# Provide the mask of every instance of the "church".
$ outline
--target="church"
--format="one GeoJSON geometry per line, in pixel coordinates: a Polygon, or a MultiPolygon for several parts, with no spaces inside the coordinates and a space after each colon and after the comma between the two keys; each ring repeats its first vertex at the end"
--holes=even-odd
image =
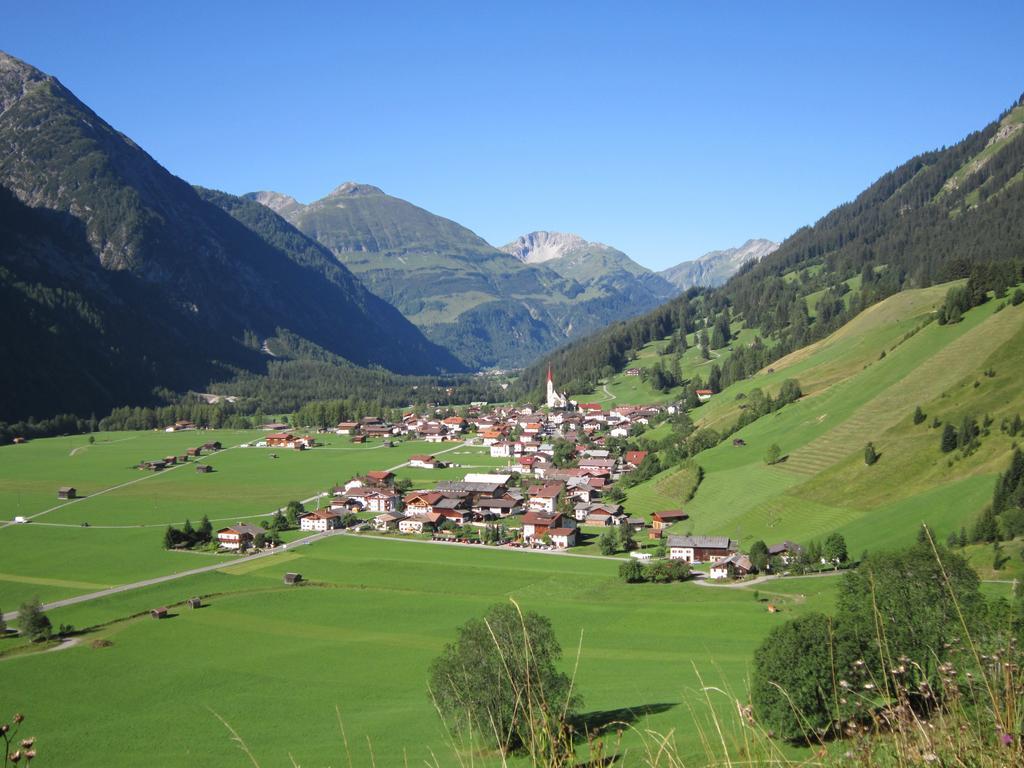
{"type": "Polygon", "coordinates": [[[554,387],[551,369],[549,365],[547,376],[547,407],[550,409],[564,409],[568,407],[568,397],[563,393],[558,393],[554,387]]]}

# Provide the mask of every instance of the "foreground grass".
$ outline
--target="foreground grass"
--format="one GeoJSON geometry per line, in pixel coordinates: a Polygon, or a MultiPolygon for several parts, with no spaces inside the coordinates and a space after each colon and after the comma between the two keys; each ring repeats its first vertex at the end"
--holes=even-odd
{"type": "MultiPolygon", "coordinates": [[[[215,573],[53,612],[54,623],[97,624],[200,593],[214,593],[206,609],[174,609],[175,617],[160,622],[144,617],[108,625],[71,650],[0,659],[0,707],[30,711],[51,764],[134,765],[142,754],[151,765],[248,765],[211,709],[231,723],[264,765],[322,765],[346,765],[335,707],[340,711],[355,765],[397,765],[420,764],[435,752],[444,766],[457,763],[425,692],[426,666],[466,619],[483,613],[490,604],[513,597],[524,607],[551,617],[571,666],[578,643],[582,647],[576,678],[591,722],[632,721],[637,728],[674,729],[680,755],[702,755],[700,734],[686,728],[689,709],[702,701],[697,671],[720,684],[743,690],[752,651],[773,625],[800,612],[829,606],[834,579],[803,579],[778,585],[782,614],[769,614],[746,589],[722,590],[691,585],[625,585],[618,581],[615,563],[577,558],[411,544],[340,536],[311,546],[294,561],[236,573],[215,573]],[[299,570],[312,585],[285,589],[280,578],[284,570],[299,570]],[[92,648],[92,639],[110,639],[111,647],[92,648]],[[188,734],[171,740],[167,732],[188,734]],[[95,748],[82,753],[84,740],[95,748]]],[[[627,731],[620,749],[628,753],[623,765],[640,765],[640,737],[627,731]]]]}

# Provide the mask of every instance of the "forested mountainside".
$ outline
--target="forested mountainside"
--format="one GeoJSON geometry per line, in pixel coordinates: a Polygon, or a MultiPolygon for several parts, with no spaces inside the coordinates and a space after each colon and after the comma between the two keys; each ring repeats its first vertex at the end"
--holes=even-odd
{"type": "Polygon", "coordinates": [[[573,338],[590,333],[614,321],[636,315],[654,307],[673,293],[667,283],[611,248],[594,258],[555,265],[528,263],[494,247],[468,229],[370,185],[345,182],[322,199],[306,205],[278,192],[257,192],[246,195],[279,213],[303,232],[326,246],[375,293],[394,305],[432,340],[453,352],[466,365],[474,368],[521,366],[573,338]]]}
{"type": "Polygon", "coordinates": [[[693,287],[716,287],[723,284],[749,261],[759,261],[779,248],[779,244],[765,239],[751,239],[739,247],[709,252],[694,260],[681,263],[658,273],[660,277],[671,283],[681,292],[693,287]]]}
{"type": "Polygon", "coordinates": [[[1024,106],[1023,99],[996,120],[952,146],[920,154],[879,179],[854,200],[836,208],[812,226],[800,229],[758,263],[751,262],[719,289],[695,289],[641,317],[615,325],[549,355],[524,372],[518,391],[538,396],[549,364],[561,372],[563,385],[572,391],[589,391],[600,378],[626,366],[631,355],[652,340],[674,338],[677,350],[683,335],[700,330],[708,352],[729,344],[740,329],[750,329],[753,341],[730,356],[719,372],[725,382],[749,375],[778,357],[828,335],[866,308],[906,288],[922,287],[959,278],[971,277],[969,294],[953,302],[969,305],[983,299],[986,291],[999,291],[1018,282],[1024,260],[1024,106]]]}
{"type": "Polygon", "coordinates": [[[264,371],[267,357],[259,352],[264,341],[287,331],[328,352],[362,365],[380,365],[400,372],[423,373],[462,369],[459,362],[429,341],[399,313],[366,290],[329,252],[265,209],[227,195],[196,190],[161,167],[147,153],[100,118],[53,77],[0,52],[0,229],[4,237],[0,255],[0,286],[17,330],[7,340],[0,420],[70,411],[86,414],[127,402],[151,402],[155,388],[197,388],[239,370],[264,371]]]}

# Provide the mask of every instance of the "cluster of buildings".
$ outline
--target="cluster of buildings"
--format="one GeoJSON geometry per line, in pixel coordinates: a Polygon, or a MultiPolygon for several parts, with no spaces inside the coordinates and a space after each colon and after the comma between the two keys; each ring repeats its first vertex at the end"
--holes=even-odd
{"type": "MultiPolygon", "coordinates": [[[[221,441],[210,441],[199,446],[188,448],[184,454],[178,455],[171,455],[158,459],[141,460],[137,465],[139,469],[157,472],[172,466],[185,463],[191,460],[197,459],[202,456],[204,452],[209,453],[221,450],[222,446],[221,441]]],[[[196,471],[203,473],[213,470],[208,465],[196,464],[196,471]]]]}
{"type": "MultiPolygon", "coordinates": [[[[435,416],[407,413],[394,423],[373,416],[340,423],[331,431],[359,443],[371,438],[387,440],[402,437],[430,442],[465,440],[487,448],[492,458],[506,459],[506,467],[491,472],[466,474],[461,480],[440,480],[428,488],[401,491],[393,471],[370,471],[332,489],[329,498],[299,519],[301,531],[326,532],[350,525],[385,532],[445,535],[449,530],[499,525],[512,536],[512,545],[567,549],[579,544],[580,527],[629,527],[637,533],[649,527],[651,538],[662,539],[670,527],[688,518],[683,509],[655,511],[649,520],[629,516],[620,505],[604,497],[609,485],[638,468],[648,456],[646,450],[619,451],[609,440],[623,437],[676,407],[623,405],[606,410],[598,403],[574,403],[556,389],[548,372],[547,410],[513,406],[488,408],[476,403],[462,415],[435,416]]],[[[665,547],[667,557],[692,563],[711,563],[710,578],[738,578],[750,573],[754,567],[732,539],[719,536],[669,535],[665,547]]],[[[242,523],[217,532],[223,548],[245,550],[263,529],[242,523]]],[[[256,444],[301,449],[315,445],[312,438],[280,430],[256,444]]],[[[410,467],[429,469],[445,466],[433,454],[412,455],[410,467]]],[[[785,541],[771,555],[784,558],[795,557],[800,547],[785,541]]]]}

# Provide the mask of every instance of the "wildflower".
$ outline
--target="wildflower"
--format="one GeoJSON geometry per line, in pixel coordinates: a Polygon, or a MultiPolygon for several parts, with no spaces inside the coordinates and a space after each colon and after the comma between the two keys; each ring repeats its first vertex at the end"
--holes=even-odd
{"type": "Polygon", "coordinates": [[[13,720],[15,724],[19,724],[24,721],[24,717],[22,714],[18,713],[16,715],[15,713],[13,720]]]}
{"type": "Polygon", "coordinates": [[[928,752],[930,753],[925,753],[922,757],[926,762],[931,763],[935,762],[939,759],[936,754],[928,752]]]}
{"type": "Polygon", "coordinates": [[[26,749],[31,748],[34,743],[34,737],[30,738],[24,739],[20,742],[20,746],[26,749]]]}
{"type": "Polygon", "coordinates": [[[1001,736],[1001,741],[1003,745],[1008,746],[1012,745],[1013,741],[1012,735],[1008,733],[1003,733],[1001,736]]]}
{"type": "Polygon", "coordinates": [[[843,689],[849,688],[849,683],[845,680],[840,680],[839,683],[840,687],[845,688],[843,689]]]}
{"type": "Polygon", "coordinates": [[[876,686],[872,683],[865,683],[864,685],[864,689],[867,690],[873,690],[876,686]]]}
{"type": "Polygon", "coordinates": [[[22,756],[21,751],[15,751],[8,756],[8,759],[13,763],[17,763],[21,760],[22,756]]]}
{"type": "Polygon", "coordinates": [[[31,761],[36,755],[36,750],[27,750],[24,754],[26,761],[31,761]]]}

